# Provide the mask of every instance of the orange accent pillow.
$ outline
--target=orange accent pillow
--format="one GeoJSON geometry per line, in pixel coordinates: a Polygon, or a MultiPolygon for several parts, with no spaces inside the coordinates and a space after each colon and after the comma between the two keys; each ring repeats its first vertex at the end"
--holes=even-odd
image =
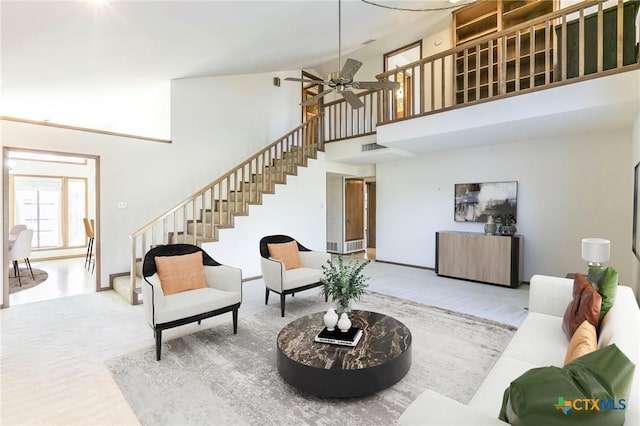
{"type": "Polygon", "coordinates": [[[267,244],[270,255],[273,259],[279,260],[283,262],[286,270],[294,269],[302,267],[300,260],[298,246],[296,241],[292,241],[287,243],[279,243],[267,244]]]}
{"type": "Polygon", "coordinates": [[[196,252],[191,254],[171,256],[159,256],[155,257],[155,262],[164,295],[169,295],[189,290],[204,288],[208,287],[206,281],[204,273],[202,252],[196,252]]]}
{"type": "Polygon", "coordinates": [[[583,274],[576,273],[573,288],[573,299],[568,305],[563,318],[562,329],[570,341],[576,329],[586,320],[596,327],[598,326],[602,299],[596,288],[592,286],[583,274]]]}
{"type": "Polygon", "coordinates": [[[564,362],[565,365],[574,359],[594,351],[598,349],[596,328],[592,324],[585,320],[575,331],[570,341],[566,354],[564,362]]]}

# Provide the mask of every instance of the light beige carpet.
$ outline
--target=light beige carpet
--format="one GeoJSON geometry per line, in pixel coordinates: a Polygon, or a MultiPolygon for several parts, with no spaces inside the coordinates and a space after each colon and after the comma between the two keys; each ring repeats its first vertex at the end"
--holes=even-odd
{"type": "Polygon", "coordinates": [[[280,329],[294,318],[311,313],[325,310],[328,306],[319,296],[301,300],[287,308],[287,316],[281,319],[278,307],[240,320],[238,334],[232,334],[230,313],[228,323],[162,343],[162,360],[156,363],[154,348],[150,347],[109,360],[106,364],[142,424],[153,425],[225,424],[276,425],[352,425],[393,424],[405,408],[427,387],[464,403],[468,402],[513,335],[515,327],[375,293],[367,293],[354,308],[385,313],[405,323],[412,332],[412,366],[408,374],[397,384],[369,397],[344,400],[322,399],[303,394],[283,381],[277,372],[275,340],[280,329]]]}

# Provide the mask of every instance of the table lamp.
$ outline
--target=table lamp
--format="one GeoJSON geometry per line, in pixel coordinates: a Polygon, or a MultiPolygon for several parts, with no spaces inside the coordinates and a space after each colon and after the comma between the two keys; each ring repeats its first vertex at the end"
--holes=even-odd
{"type": "Polygon", "coordinates": [[[582,259],[588,262],[588,265],[590,269],[595,266],[601,267],[603,263],[608,261],[610,257],[610,241],[602,238],[584,238],[582,241],[582,259]]]}

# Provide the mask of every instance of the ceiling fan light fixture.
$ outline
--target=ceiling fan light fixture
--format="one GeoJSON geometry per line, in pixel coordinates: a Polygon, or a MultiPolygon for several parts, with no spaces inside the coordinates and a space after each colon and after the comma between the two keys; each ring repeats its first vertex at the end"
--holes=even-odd
{"type": "MultiPolygon", "coordinates": [[[[338,71],[331,72],[326,81],[315,80],[311,80],[303,78],[284,78],[288,81],[295,81],[305,83],[312,83],[320,85],[328,86],[329,88],[308,99],[304,100],[300,105],[305,106],[310,105],[331,92],[335,92],[341,95],[347,103],[354,109],[362,108],[364,104],[358,95],[357,95],[350,89],[387,90],[395,90],[401,86],[397,83],[391,82],[369,81],[354,81],[354,76],[362,65],[360,61],[350,58],[348,58],[342,66],[341,26],[341,0],[338,0],[338,71]]],[[[376,40],[371,39],[362,44],[368,44],[376,40]]]]}

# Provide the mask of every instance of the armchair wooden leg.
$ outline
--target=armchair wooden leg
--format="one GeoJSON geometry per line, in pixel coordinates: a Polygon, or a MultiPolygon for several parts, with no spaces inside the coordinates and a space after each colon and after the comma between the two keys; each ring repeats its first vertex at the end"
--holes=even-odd
{"type": "Polygon", "coordinates": [[[285,315],[285,294],[281,292],[280,297],[281,313],[281,317],[284,317],[285,315]]]}
{"type": "Polygon", "coordinates": [[[265,305],[269,304],[268,303],[269,296],[270,292],[269,288],[266,288],[265,295],[265,305]]]}
{"type": "Polygon", "coordinates": [[[232,312],[233,320],[233,333],[236,334],[237,334],[238,316],[238,309],[234,309],[232,312]]]}
{"type": "Polygon", "coordinates": [[[160,361],[161,357],[161,346],[162,334],[162,330],[158,329],[156,331],[155,329],[156,347],[156,355],[157,361],[160,361]]]}

